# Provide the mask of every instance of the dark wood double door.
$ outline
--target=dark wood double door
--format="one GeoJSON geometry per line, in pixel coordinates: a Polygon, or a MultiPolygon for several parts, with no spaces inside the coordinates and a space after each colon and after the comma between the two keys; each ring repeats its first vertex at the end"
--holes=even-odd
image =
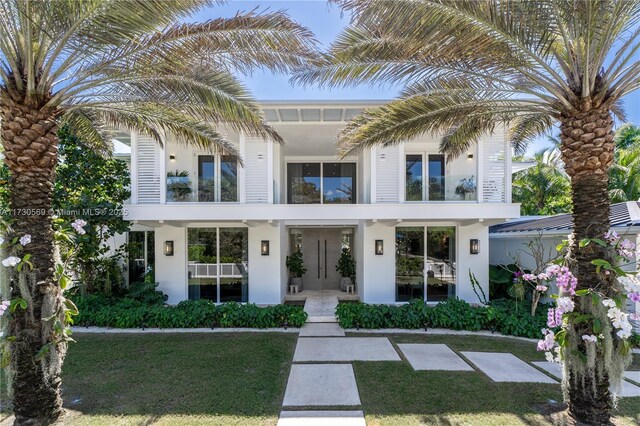
{"type": "Polygon", "coordinates": [[[303,277],[304,287],[305,290],[338,290],[340,286],[340,274],[336,270],[336,266],[340,257],[342,248],[342,229],[315,228],[301,229],[302,239],[302,250],[304,262],[307,271],[303,277]]]}

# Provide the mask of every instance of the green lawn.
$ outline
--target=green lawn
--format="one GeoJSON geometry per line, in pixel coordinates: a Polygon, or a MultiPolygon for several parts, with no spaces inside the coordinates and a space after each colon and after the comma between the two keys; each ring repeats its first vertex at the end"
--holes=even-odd
{"type": "MultiPolygon", "coordinates": [[[[560,385],[523,383],[496,383],[480,372],[454,372],[414,371],[406,361],[401,363],[393,362],[355,362],[354,369],[368,426],[383,425],[387,426],[436,425],[543,425],[550,424],[539,412],[549,400],[561,401],[560,385]]],[[[446,343],[453,351],[478,351],[509,352],[526,361],[544,360],[543,355],[535,350],[535,344],[511,339],[470,336],[399,335],[389,335],[393,344],[404,343],[446,343]]],[[[640,424],[640,398],[626,398],[621,400],[618,413],[619,424],[640,424]]]]}
{"type": "Polygon", "coordinates": [[[206,333],[202,334],[115,334],[103,335],[75,334],[76,343],[70,345],[63,372],[63,394],[66,408],[71,411],[64,423],[72,425],[138,425],[142,424],[167,425],[276,425],[297,335],[281,333],[206,333]]]}
{"type": "MultiPolygon", "coordinates": [[[[281,333],[194,333],[190,334],[75,334],[77,343],[71,344],[63,371],[64,401],[70,415],[64,421],[65,425],[253,425],[276,425],[297,335],[281,333]]],[[[560,401],[559,385],[539,384],[495,383],[480,372],[416,372],[405,362],[353,362],[368,426],[455,425],[550,425],[540,413],[550,399],[560,401]]],[[[543,360],[543,355],[535,351],[535,344],[511,339],[474,336],[404,335],[388,335],[393,343],[445,343],[455,351],[485,351],[510,352],[524,360],[543,360]]],[[[640,423],[640,398],[625,398],[620,401],[617,424],[630,425],[640,423]]],[[[634,369],[640,369],[640,356],[635,356],[634,369]]]]}

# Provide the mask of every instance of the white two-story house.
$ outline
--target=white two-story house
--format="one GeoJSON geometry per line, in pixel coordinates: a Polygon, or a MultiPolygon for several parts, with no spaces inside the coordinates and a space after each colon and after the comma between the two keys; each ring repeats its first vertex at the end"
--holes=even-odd
{"type": "Polygon", "coordinates": [[[217,302],[236,301],[263,304],[281,304],[288,294],[289,274],[285,265],[287,255],[301,249],[304,261],[303,291],[339,289],[340,276],[335,267],[343,247],[350,248],[357,265],[356,295],[366,303],[396,303],[419,297],[432,303],[454,296],[477,304],[468,274],[473,272],[488,294],[488,226],[519,216],[519,205],[511,203],[511,152],[503,131],[484,136],[481,143],[458,158],[447,158],[438,152],[440,137],[427,135],[397,146],[372,149],[344,159],[336,155],[336,135],[352,116],[381,102],[353,101],[263,101],[264,116],[287,142],[282,145],[241,134],[228,133],[228,138],[237,145],[243,163],[233,156],[223,156],[175,142],[170,135],[162,146],[145,136],[131,134],[132,199],[125,207],[127,219],[134,223],[130,237],[144,247],[136,261],[141,269],[153,265],[158,288],[169,295],[169,304],[202,297],[217,302]]]}

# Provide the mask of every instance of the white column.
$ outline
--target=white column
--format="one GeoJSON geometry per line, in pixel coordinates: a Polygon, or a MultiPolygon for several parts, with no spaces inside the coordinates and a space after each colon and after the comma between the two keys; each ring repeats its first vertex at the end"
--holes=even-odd
{"type": "Polygon", "coordinates": [[[131,172],[130,170],[131,178],[131,204],[138,204],[138,157],[137,136],[137,132],[131,131],[131,172]]]}
{"type": "Polygon", "coordinates": [[[239,134],[239,140],[240,156],[245,165],[239,167],[238,172],[239,199],[239,203],[246,203],[246,171],[245,167],[246,163],[246,138],[245,133],[241,131],[239,134]]]}
{"type": "Polygon", "coordinates": [[[168,140],[167,136],[165,132],[163,132],[163,142],[159,148],[159,156],[160,162],[159,166],[160,172],[160,204],[166,204],[166,174],[167,176],[166,167],[166,160],[167,162],[166,153],[166,147],[168,140]]]}
{"type": "Polygon", "coordinates": [[[482,142],[483,141],[479,140],[476,145],[476,152],[477,180],[476,178],[477,186],[476,191],[477,197],[477,201],[481,203],[484,201],[483,191],[484,185],[484,158],[483,151],[482,142]]]}
{"type": "Polygon", "coordinates": [[[505,131],[504,137],[505,149],[505,203],[512,203],[512,148],[507,139],[505,131]]]}
{"type": "Polygon", "coordinates": [[[370,176],[371,194],[371,198],[370,203],[377,203],[377,196],[376,192],[377,182],[377,170],[376,166],[377,158],[377,148],[373,147],[371,150],[371,172],[370,176]]]}

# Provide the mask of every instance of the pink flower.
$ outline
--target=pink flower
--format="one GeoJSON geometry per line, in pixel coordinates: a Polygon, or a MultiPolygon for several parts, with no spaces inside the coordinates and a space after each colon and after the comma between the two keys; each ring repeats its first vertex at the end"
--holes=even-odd
{"type": "Polygon", "coordinates": [[[629,293],[628,296],[629,299],[637,303],[640,303],[640,293],[638,293],[632,292],[634,293],[629,293]]]}
{"type": "Polygon", "coordinates": [[[523,280],[528,281],[533,281],[537,279],[537,276],[533,274],[524,274],[522,277],[523,280]]]}
{"type": "Polygon", "coordinates": [[[539,341],[538,340],[537,349],[539,351],[547,351],[551,350],[554,346],[555,342],[555,335],[553,331],[545,328],[541,330],[545,338],[539,341]]]}
{"type": "Polygon", "coordinates": [[[562,317],[564,313],[562,309],[559,307],[557,308],[550,308],[548,311],[548,316],[547,325],[550,327],[558,327],[562,325],[562,317]]]}
{"type": "Polygon", "coordinates": [[[540,292],[544,292],[548,290],[548,287],[544,285],[537,285],[536,288],[536,290],[540,292]]]}
{"type": "Polygon", "coordinates": [[[597,342],[597,337],[594,335],[584,335],[583,334],[582,339],[587,342],[591,342],[593,343],[597,342]]]}
{"type": "Polygon", "coordinates": [[[31,235],[29,234],[25,234],[25,235],[21,237],[19,241],[22,246],[25,246],[31,242],[31,235]]]}

